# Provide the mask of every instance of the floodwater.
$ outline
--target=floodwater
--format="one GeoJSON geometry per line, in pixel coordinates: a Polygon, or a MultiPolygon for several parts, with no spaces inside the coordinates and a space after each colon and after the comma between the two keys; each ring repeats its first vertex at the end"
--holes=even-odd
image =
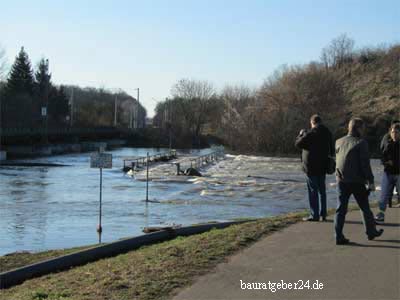
{"type": "MultiPolygon", "coordinates": [[[[304,174],[300,171],[300,159],[290,158],[262,157],[238,155],[226,155],[225,159],[201,169],[203,177],[196,177],[175,176],[176,168],[172,163],[166,163],[156,166],[150,170],[149,199],[153,202],[145,203],[146,187],[143,170],[132,177],[122,172],[122,158],[126,156],[145,156],[147,152],[151,154],[166,151],[166,149],[122,148],[107,153],[113,153],[113,169],[103,169],[103,209],[102,222],[103,228],[102,241],[107,242],[142,234],[143,227],[179,224],[185,225],[211,221],[224,221],[238,218],[271,216],[308,208],[304,174]]],[[[89,153],[66,155],[30,160],[32,162],[46,162],[67,164],[67,167],[0,167],[0,255],[18,251],[40,251],[48,249],[66,248],[98,243],[98,237],[96,231],[99,213],[99,170],[89,168],[89,153]]],[[[335,180],[333,176],[327,176],[328,207],[334,207],[336,202],[335,180]]],[[[381,165],[375,159],[372,163],[377,182],[381,181],[381,165]]],[[[188,153],[178,152],[178,154],[197,155],[209,153],[213,149],[205,149],[188,153]]]]}

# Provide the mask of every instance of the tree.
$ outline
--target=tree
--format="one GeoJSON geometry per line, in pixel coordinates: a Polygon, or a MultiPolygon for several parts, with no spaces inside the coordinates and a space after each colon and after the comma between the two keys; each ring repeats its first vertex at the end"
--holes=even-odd
{"type": "Polygon", "coordinates": [[[254,150],[257,146],[257,128],[260,123],[258,119],[260,107],[257,103],[256,91],[244,85],[236,86],[227,85],[222,91],[220,98],[223,105],[223,112],[220,111],[220,115],[218,135],[224,139],[233,149],[244,148],[254,150]]]}
{"type": "Polygon", "coordinates": [[[5,51],[0,45],[0,83],[5,77],[7,65],[5,51]]]}
{"type": "Polygon", "coordinates": [[[52,84],[51,83],[51,75],[49,72],[49,63],[48,59],[43,58],[39,61],[35,75],[36,90],[39,97],[41,97],[45,98],[49,92],[52,84]]]}
{"type": "MultiPolygon", "coordinates": [[[[52,88],[51,80],[51,75],[49,72],[49,63],[48,59],[42,58],[37,65],[37,69],[35,73],[35,94],[33,100],[32,114],[38,125],[42,124],[42,126],[45,126],[44,120],[45,122],[49,116],[43,117],[41,110],[44,106],[48,111],[49,101],[49,95],[52,88]]],[[[49,111],[46,112],[49,114],[49,111]]]]}
{"type": "Polygon", "coordinates": [[[32,104],[34,93],[34,78],[33,73],[28,55],[22,47],[12,66],[6,85],[5,92],[3,115],[4,115],[4,127],[13,127],[32,128],[33,124],[32,113],[33,106],[32,104]]]}
{"type": "Polygon", "coordinates": [[[198,145],[200,142],[200,134],[204,125],[209,120],[209,116],[213,109],[212,108],[215,101],[216,95],[215,89],[211,83],[207,81],[202,81],[186,79],[182,79],[172,87],[171,93],[178,108],[179,116],[182,120],[182,122],[186,128],[190,133],[192,137],[192,143],[198,145]]]}
{"type": "Polygon", "coordinates": [[[347,62],[352,60],[354,45],[355,44],[354,40],[350,38],[345,34],[341,34],[341,35],[331,41],[331,43],[326,47],[322,49],[321,59],[326,68],[332,67],[339,69],[344,66],[347,62]]]}
{"type": "Polygon", "coordinates": [[[48,111],[49,117],[52,125],[56,127],[62,127],[67,125],[67,117],[70,113],[70,109],[69,100],[65,92],[65,86],[60,86],[59,88],[55,87],[51,87],[49,96],[48,111]]]}
{"type": "Polygon", "coordinates": [[[34,87],[34,81],[33,72],[29,58],[27,53],[25,52],[24,47],[22,47],[11,68],[10,74],[7,83],[7,92],[10,94],[22,93],[26,93],[29,95],[33,95],[34,87]]]}
{"type": "Polygon", "coordinates": [[[293,143],[287,143],[288,136],[292,140],[299,129],[308,125],[310,116],[316,113],[320,113],[326,124],[333,128],[337,126],[343,115],[344,105],[344,92],[341,83],[337,77],[335,72],[326,72],[323,66],[315,63],[311,63],[304,66],[285,67],[264,83],[259,92],[260,96],[265,108],[265,114],[264,118],[269,120],[269,124],[265,128],[262,133],[267,143],[267,147],[273,147],[272,151],[279,152],[289,152],[293,151],[293,143]]]}

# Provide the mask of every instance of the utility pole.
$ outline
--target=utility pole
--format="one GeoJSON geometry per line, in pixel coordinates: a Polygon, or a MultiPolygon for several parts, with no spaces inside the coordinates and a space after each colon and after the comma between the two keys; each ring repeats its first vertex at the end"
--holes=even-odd
{"type": "Polygon", "coordinates": [[[74,87],[72,87],[71,90],[71,95],[70,102],[71,106],[70,110],[71,108],[70,115],[70,127],[74,126],[73,125],[73,119],[74,103],[74,87]]]}
{"type": "Polygon", "coordinates": [[[139,88],[135,88],[134,90],[137,90],[137,95],[136,104],[134,101],[133,121],[131,115],[131,120],[132,126],[134,129],[138,128],[138,109],[140,104],[139,97],[139,88]]]}
{"type": "Polygon", "coordinates": [[[139,88],[137,88],[137,109],[136,124],[136,128],[138,128],[138,117],[140,116],[138,116],[140,104],[139,95],[139,88]]]}
{"type": "Polygon", "coordinates": [[[117,127],[117,95],[115,95],[115,99],[114,112],[114,127],[117,127]]]}

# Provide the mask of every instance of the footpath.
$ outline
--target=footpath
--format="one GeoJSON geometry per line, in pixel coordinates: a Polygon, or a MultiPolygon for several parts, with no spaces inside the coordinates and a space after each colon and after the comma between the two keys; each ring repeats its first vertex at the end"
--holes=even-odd
{"type": "Polygon", "coordinates": [[[218,265],[214,271],[204,276],[198,278],[192,286],[179,292],[173,299],[310,299],[400,299],[400,208],[388,208],[384,225],[376,227],[385,229],[383,235],[372,241],[368,241],[363,226],[360,211],[352,211],[347,214],[344,235],[351,240],[351,245],[336,246],[334,242],[333,229],[333,216],[328,217],[328,222],[304,222],[295,224],[281,231],[266,237],[240,253],[232,257],[225,263],[218,265]],[[248,289],[248,287],[255,287],[261,289],[248,289]],[[297,289],[293,289],[296,282],[297,289]]]}

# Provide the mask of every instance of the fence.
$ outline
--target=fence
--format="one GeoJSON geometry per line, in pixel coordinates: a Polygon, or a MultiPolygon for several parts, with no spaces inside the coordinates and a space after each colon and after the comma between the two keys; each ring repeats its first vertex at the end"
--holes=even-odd
{"type": "Polygon", "coordinates": [[[190,160],[190,167],[193,168],[197,169],[207,165],[215,161],[218,161],[219,158],[223,158],[225,154],[224,153],[223,149],[219,149],[217,150],[205,155],[199,156],[195,158],[190,160]]]}

